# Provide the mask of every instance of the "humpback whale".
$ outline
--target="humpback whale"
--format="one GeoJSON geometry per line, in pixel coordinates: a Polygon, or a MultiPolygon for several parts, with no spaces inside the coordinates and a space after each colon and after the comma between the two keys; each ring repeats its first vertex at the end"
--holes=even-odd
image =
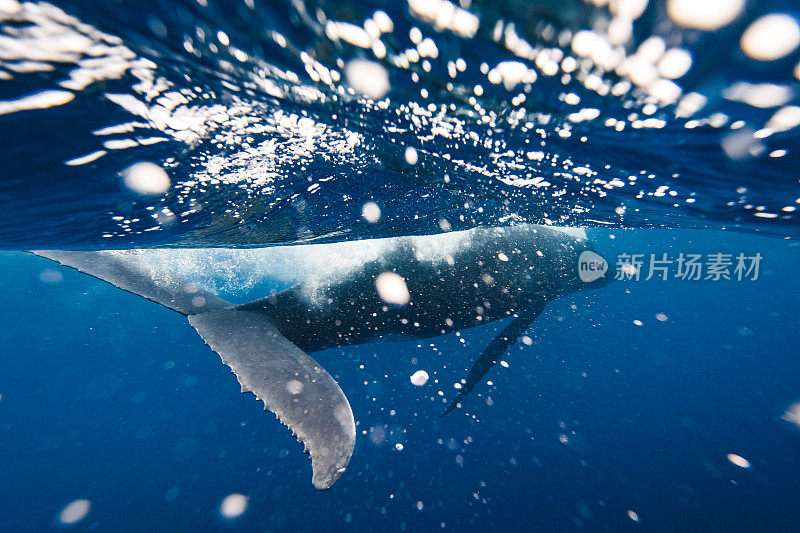
{"type": "Polygon", "coordinates": [[[356,432],[353,412],[343,391],[327,371],[308,354],[325,349],[382,340],[396,335],[425,339],[503,319],[509,321],[476,360],[458,393],[441,415],[458,407],[509,347],[516,342],[549,301],[582,288],[598,288],[608,283],[603,271],[590,277],[582,275],[586,254],[603,263],[582,229],[529,225],[500,228],[481,228],[432,236],[382,239],[376,252],[344,269],[333,269],[320,276],[314,276],[276,294],[237,306],[176,275],[154,275],[145,263],[142,251],[65,251],[43,250],[31,252],[105,281],[182,314],[236,376],[243,392],[251,392],[292,431],[312,458],[312,483],[318,490],[329,489],[342,475],[354,451],[356,432]],[[388,280],[388,292],[380,286],[388,280]]]}

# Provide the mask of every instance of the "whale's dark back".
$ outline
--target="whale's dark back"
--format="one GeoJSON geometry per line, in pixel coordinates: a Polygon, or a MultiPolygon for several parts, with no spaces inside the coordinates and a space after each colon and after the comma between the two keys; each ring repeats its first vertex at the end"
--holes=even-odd
{"type": "Polygon", "coordinates": [[[478,228],[461,234],[454,246],[438,253],[425,253],[428,237],[398,239],[377,258],[338,276],[299,284],[277,295],[247,304],[246,308],[267,314],[283,335],[308,352],[334,347],[367,342],[386,336],[397,335],[426,338],[508,317],[586,286],[578,277],[577,264],[581,252],[593,249],[587,240],[548,227],[523,225],[509,228],[478,228]],[[383,272],[394,272],[403,277],[410,293],[410,302],[404,306],[388,304],[381,299],[375,285],[376,278],[383,272]]]}

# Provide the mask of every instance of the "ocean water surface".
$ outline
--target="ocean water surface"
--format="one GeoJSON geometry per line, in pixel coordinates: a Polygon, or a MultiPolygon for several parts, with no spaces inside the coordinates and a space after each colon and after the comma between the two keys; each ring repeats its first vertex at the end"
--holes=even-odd
{"type": "MultiPolygon", "coordinates": [[[[800,15],[794,2],[745,0],[508,1],[411,0],[400,2],[211,0],[112,2],[0,0],[0,314],[0,531],[78,530],[143,531],[489,530],[796,530],[800,525],[800,366],[797,361],[800,177],[800,15]],[[181,315],[109,284],[26,250],[128,250],[154,284],[174,276],[236,305],[276,294],[298,282],[321,289],[387,257],[395,238],[409,237],[418,263],[471,249],[472,228],[528,226],[583,228],[601,260],[607,286],[554,297],[451,414],[439,415],[466,385],[467,372],[509,321],[502,319],[423,339],[393,336],[312,353],[348,398],[356,422],[355,452],[340,479],[327,492],[313,489],[310,462],[285,426],[248,394],[181,315]]],[[[426,291],[407,274],[400,295],[378,292],[389,310],[414,308],[426,291]]],[[[472,255],[475,264],[513,264],[522,242],[472,255]]],[[[494,287],[501,267],[490,266],[475,286],[494,287]]],[[[475,310],[476,325],[493,313],[481,300],[475,310]]],[[[564,279],[587,274],[578,262],[565,270],[564,279]]],[[[464,290],[452,290],[447,306],[466,298],[464,290]]]]}

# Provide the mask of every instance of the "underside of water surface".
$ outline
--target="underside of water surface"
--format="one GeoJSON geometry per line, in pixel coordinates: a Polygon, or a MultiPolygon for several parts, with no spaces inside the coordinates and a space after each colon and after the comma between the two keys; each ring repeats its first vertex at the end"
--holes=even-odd
{"type": "Polygon", "coordinates": [[[798,29],[791,2],[727,0],[714,2],[623,0],[452,3],[448,0],[396,2],[252,1],[56,2],[6,2],[0,5],[0,164],[2,171],[0,245],[6,249],[39,247],[114,248],[166,246],[250,246],[428,233],[520,222],[576,226],[718,228],[796,237],[798,198],[798,29]]]}

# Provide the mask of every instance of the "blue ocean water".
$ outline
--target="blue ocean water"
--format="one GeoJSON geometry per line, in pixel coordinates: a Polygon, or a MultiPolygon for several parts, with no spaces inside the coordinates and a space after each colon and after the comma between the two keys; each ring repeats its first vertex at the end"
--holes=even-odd
{"type": "Polygon", "coordinates": [[[331,350],[315,354],[347,393],[358,423],[357,448],[348,470],[334,488],[322,494],[311,487],[309,462],[287,430],[248,395],[242,395],[235,380],[180,315],[69,269],[55,282],[51,262],[19,253],[4,253],[3,293],[8,303],[2,314],[4,357],[0,434],[3,471],[2,521],[4,531],[35,530],[54,526],[62,507],[78,497],[92,501],[89,515],[75,528],[107,530],[318,530],[321,526],[337,530],[530,529],[648,529],[791,530],[797,527],[798,426],[786,413],[800,397],[796,357],[796,274],[800,265],[796,242],[718,232],[632,230],[615,232],[614,250],[653,253],[703,250],[764,255],[758,281],[620,280],[599,291],[581,293],[552,302],[529,330],[533,345],[518,344],[507,354],[508,368],[498,366],[462,408],[442,419],[439,389],[448,394],[498,328],[491,324],[463,331],[464,344],[453,334],[424,341],[385,342],[331,350]],[[246,514],[232,523],[219,515],[220,500],[232,492],[249,496],[246,514]],[[414,387],[408,377],[421,368],[432,376],[424,387],[414,387]],[[726,458],[731,453],[747,459],[750,468],[740,468],[726,458]]]}
{"type": "Polygon", "coordinates": [[[800,65],[798,11],[794,2],[721,0],[710,3],[669,0],[492,2],[439,0],[391,2],[153,0],[108,2],[0,0],[0,281],[5,304],[0,311],[0,531],[78,530],[145,531],[488,530],[798,530],[800,383],[797,350],[800,65]],[[327,350],[313,354],[347,394],[357,422],[356,453],[334,488],[318,493],[311,484],[311,464],[287,429],[247,393],[183,317],[165,308],[23,250],[168,248],[159,262],[237,304],[256,299],[362,256],[335,243],[519,224],[586,227],[616,276],[622,255],[642,254],[638,277],[555,299],[458,410],[438,417],[455,386],[504,324],[496,322],[431,339],[386,341],[327,350]],[[717,253],[729,255],[728,279],[680,279],[675,270],[679,255],[701,254],[705,269],[717,253]],[[737,255],[760,259],[758,271],[735,271],[737,255]],[[664,279],[646,267],[664,254],[672,261],[664,279]],[[419,387],[409,378],[421,369],[431,378],[419,387]]]}

